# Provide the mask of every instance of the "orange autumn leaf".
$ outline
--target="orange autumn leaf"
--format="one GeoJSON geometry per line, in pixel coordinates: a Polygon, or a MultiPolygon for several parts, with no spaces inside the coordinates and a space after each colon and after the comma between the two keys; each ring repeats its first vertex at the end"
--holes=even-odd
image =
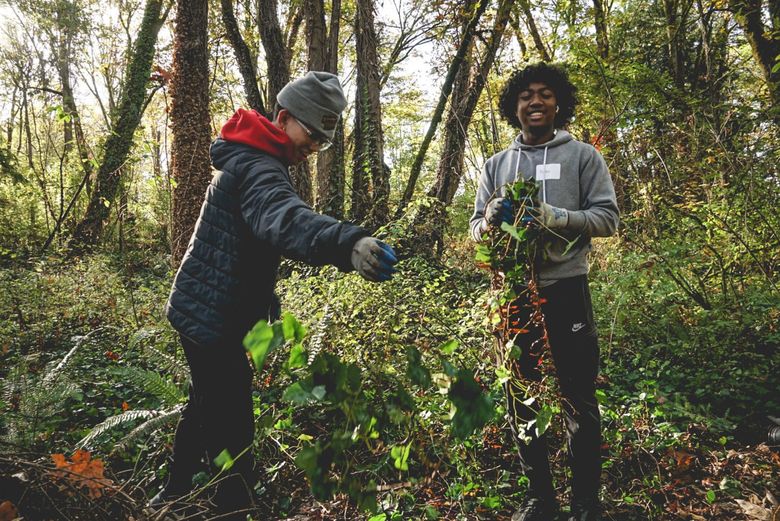
{"type": "Polygon", "coordinates": [[[130,408],[129,404],[125,401],[123,401],[121,407],[122,411],[125,412],[130,409],[130,408]]]}
{"type": "Polygon", "coordinates": [[[7,500],[0,503],[0,521],[11,521],[18,518],[18,512],[14,504],[10,501],[7,500]]]}
{"type": "Polygon", "coordinates": [[[66,457],[62,454],[52,454],[51,458],[59,472],[52,472],[54,478],[65,479],[77,486],[87,488],[89,497],[95,499],[101,497],[105,487],[112,484],[110,480],[104,477],[104,464],[102,460],[98,458],[92,459],[91,454],[85,450],[77,450],[72,456],[72,460],[68,461],[66,457]]]}

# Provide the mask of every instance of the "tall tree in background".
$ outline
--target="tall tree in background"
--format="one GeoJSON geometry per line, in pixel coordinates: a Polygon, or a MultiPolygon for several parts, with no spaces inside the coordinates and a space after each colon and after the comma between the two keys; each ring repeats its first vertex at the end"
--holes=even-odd
{"type": "Polygon", "coordinates": [[[761,70],[768,87],[770,102],[770,114],[776,123],[780,125],[780,3],[776,0],[768,0],[766,8],[762,0],[730,0],[729,4],[751,47],[753,55],[761,70]],[[765,9],[769,13],[770,25],[764,25],[762,13],[765,9]]]}
{"type": "Polygon", "coordinates": [[[390,170],[384,165],[384,142],[380,98],[380,73],[378,55],[378,41],[374,26],[374,0],[358,0],[355,18],[355,30],[357,65],[357,85],[355,111],[353,192],[352,203],[352,219],[358,221],[366,220],[371,227],[378,227],[387,222],[389,217],[390,170]],[[369,200],[365,188],[369,183],[371,188],[369,200]]]}
{"type": "MultiPolygon", "coordinates": [[[[457,75],[454,84],[445,127],[444,143],[437,170],[436,182],[427,194],[436,200],[432,206],[422,208],[416,220],[418,225],[426,222],[430,235],[423,238],[429,246],[438,245],[440,253],[443,246],[443,237],[446,224],[446,209],[452,202],[463,175],[467,134],[475,109],[486,84],[504,35],[515,0],[500,0],[490,35],[485,42],[481,56],[474,56],[475,52],[473,45],[457,75]]],[[[468,19],[464,19],[462,24],[464,32],[468,27],[468,19]]]]}
{"type": "Polygon", "coordinates": [[[424,159],[444,112],[447,101],[451,93],[456,76],[466,57],[467,53],[471,47],[471,43],[476,33],[478,24],[489,3],[489,0],[480,0],[475,9],[464,31],[456,53],[450,65],[442,87],[438,102],[431,119],[431,122],[411,168],[409,178],[397,210],[396,217],[401,214],[413,197],[417,181],[421,172],[424,159]]]}
{"type": "MultiPolygon", "coordinates": [[[[266,97],[268,101],[268,110],[273,113],[276,103],[276,97],[278,93],[290,80],[290,52],[293,43],[288,39],[287,45],[278,18],[278,0],[260,0],[258,10],[258,25],[266,57],[268,80],[268,91],[266,97]]],[[[304,162],[300,164],[289,168],[294,188],[301,199],[309,204],[313,202],[311,175],[308,162],[304,162]]]]}
{"type": "Polygon", "coordinates": [[[211,177],[209,150],[210,137],[208,47],[208,0],[179,0],[177,4],[174,35],[173,72],[171,80],[171,104],[170,113],[173,138],[171,149],[171,171],[176,183],[173,193],[173,210],[171,232],[172,264],[177,267],[185,252],[199,212],[204,193],[211,177]]]}
{"type": "MultiPolygon", "coordinates": [[[[338,51],[341,10],[341,0],[332,0],[329,28],[326,22],[324,0],[306,0],[304,7],[308,53],[308,70],[328,71],[338,75],[338,51]]],[[[340,118],[334,135],[333,146],[317,155],[316,174],[316,203],[318,210],[339,219],[343,217],[345,177],[344,152],[344,132],[343,119],[340,118]]]]}
{"type": "Polygon", "coordinates": [[[110,215],[110,210],[120,184],[121,169],[127,159],[133,144],[133,135],[141,119],[146,93],[146,88],[155,52],[155,47],[159,31],[170,7],[166,7],[163,13],[163,0],[146,0],[144,14],[134,48],[128,64],[119,104],[112,117],[112,129],[105,143],[103,158],[97,173],[95,184],[85,215],[76,227],[73,236],[72,247],[77,250],[96,243],[110,215]]]}
{"type": "MultiPolygon", "coordinates": [[[[251,108],[264,115],[269,116],[269,112],[264,103],[262,95],[258,86],[257,74],[255,68],[255,61],[249,48],[241,34],[235,16],[233,4],[233,0],[221,0],[222,20],[225,27],[228,38],[233,49],[242,78],[244,90],[247,102],[251,108]]],[[[269,109],[273,110],[273,106],[269,109]]]]}

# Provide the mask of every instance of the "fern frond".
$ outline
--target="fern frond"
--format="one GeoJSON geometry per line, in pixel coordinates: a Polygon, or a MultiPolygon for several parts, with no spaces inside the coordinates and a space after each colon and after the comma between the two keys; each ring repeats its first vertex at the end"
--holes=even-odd
{"type": "Polygon", "coordinates": [[[43,379],[42,383],[44,387],[50,386],[59,376],[71,358],[82,345],[88,337],[88,335],[79,335],[72,338],[75,339],[75,344],[53,369],[47,373],[43,379]]]}
{"type": "Polygon", "coordinates": [[[173,375],[176,380],[183,381],[189,378],[189,368],[185,359],[181,357],[177,357],[162,351],[155,346],[149,345],[145,350],[151,355],[150,358],[154,361],[158,361],[165,370],[173,375]]]}
{"type": "Polygon", "coordinates": [[[138,439],[147,437],[153,432],[177,420],[180,416],[184,405],[180,404],[172,408],[164,411],[159,411],[160,414],[149,419],[136,427],[121,440],[119,442],[113,451],[115,451],[128,448],[129,445],[138,439]]]}
{"type": "Polygon", "coordinates": [[[318,323],[314,334],[308,348],[308,363],[311,364],[316,356],[322,350],[330,324],[332,323],[334,317],[334,313],[329,302],[325,304],[325,306],[322,318],[318,323]]]}
{"type": "Polygon", "coordinates": [[[96,426],[83,438],[76,445],[77,448],[82,448],[86,446],[93,440],[104,433],[126,423],[135,421],[141,419],[151,419],[162,414],[167,411],[153,410],[130,410],[108,418],[96,426]]]}
{"type": "Polygon", "coordinates": [[[144,390],[160,400],[167,405],[172,405],[182,401],[185,397],[184,393],[178,385],[171,380],[165,378],[157,372],[130,366],[126,366],[115,369],[117,375],[124,378],[132,384],[144,390]]]}

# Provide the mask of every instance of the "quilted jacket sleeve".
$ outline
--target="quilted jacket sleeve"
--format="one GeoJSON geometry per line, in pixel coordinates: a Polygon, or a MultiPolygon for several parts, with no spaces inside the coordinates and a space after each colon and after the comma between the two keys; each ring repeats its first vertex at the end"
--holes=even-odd
{"type": "Polygon", "coordinates": [[[347,222],[341,222],[329,216],[316,213],[297,196],[282,165],[274,162],[260,161],[248,165],[240,189],[240,205],[243,218],[257,238],[268,243],[286,257],[313,265],[333,264],[343,271],[353,270],[350,259],[352,247],[357,240],[370,234],[365,229],[347,222]]]}

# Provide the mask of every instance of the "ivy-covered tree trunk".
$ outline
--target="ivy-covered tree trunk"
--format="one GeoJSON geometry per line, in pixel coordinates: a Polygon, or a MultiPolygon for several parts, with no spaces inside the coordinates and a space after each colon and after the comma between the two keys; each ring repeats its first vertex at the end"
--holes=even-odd
{"type": "Polygon", "coordinates": [[[547,62],[551,61],[552,59],[539,31],[532,13],[531,6],[528,0],[519,0],[518,3],[533,41],[536,49],[542,61],[547,62]]]}
{"type": "Polygon", "coordinates": [[[162,0],[146,0],[143,18],[130,60],[128,64],[119,104],[112,117],[112,127],[104,147],[103,159],[98,170],[93,191],[85,215],[76,227],[72,238],[71,247],[76,250],[93,245],[98,241],[110,214],[111,207],[119,187],[122,166],[127,159],[133,143],[133,135],[141,119],[147,83],[152,65],[158,33],[165,17],[162,13],[162,0]]]}
{"type": "Polygon", "coordinates": [[[358,0],[355,18],[355,26],[357,65],[357,89],[356,96],[359,100],[356,112],[356,127],[360,127],[360,136],[356,136],[354,156],[354,167],[356,171],[362,171],[364,178],[369,178],[371,185],[370,206],[366,218],[369,226],[374,228],[385,224],[389,218],[389,170],[384,163],[384,143],[380,98],[380,72],[377,52],[378,42],[374,27],[374,0],[358,0]]]}
{"type": "Polygon", "coordinates": [[[235,17],[233,6],[233,0],[221,0],[222,18],[228,38],[233,48],[236,59],[242,78],[244,90],[247,102],[251,108],[267,116],[270,114],[264,104],[262,96],[258,86],[257,77],[254,60],[249,48],[241,35],[238,24],[235,17]]]}
{"type": "Polygon", "coordinates": [[[170,113],[173,138],[171,149],[171,171],[176,183],[173,193],[173,209],[171,233],[172,266],[178,266],[185,252],[199,214],[202,201],[211,176],[209,146],[211,137],[209,107],[208,34],[207,28],[208,16],[208,0],[187,0],[177,2],[175,21],[173,61],[173,72],[171,80],[171,106],[170,113]]]}
{"type": "Polygon", "coordinates": [[[280,26],[277,13],[278,7],[278,0],[259,0],[258,9],[258,26],[263,47],[265,51],[267,67],[268,81],[266,97],[269,111],[273,113],[277,94],[290,80],[289,55],[280,26]]]}
{"type": "MultiPolygon", "coordinates": [[[[323,0],[307,0],[304,7],[306,21],[309,70],[320,70],[338,74],[338,41],[340,28],[341,0],[333,0],[331,7],[330,24],[328,30],[325,15],[325,8],[323,0]]],[[[316,205],[318,210],[339,219],[343,217],[345,176],[343,121],[340,120],[336,129],[332,147],[318,154],[316,166],[316,205]]]]}
{"type": "Polygon", "coordinates": [[[604,60],[607,60],[609,53],[609,42],[607,30],[607,14],[606,10],[609,4],[605,5],[604,0],[593,0],[594,14],[594,25],[596,33],[597,48],[599,56],[604,60]]]}
{"type": "Polygon", "coordinates": [[[767,84],[770,100],[770,115],[776,124],[780,124],[780,10],[777,0],[769,0],[768,11],[770,15],[770,26],[765,25],[762,18],[762,12],[764,8],[762,0],[731,0],[730,5],[751,47],[753,55],[761,70],[767,84]]]}

